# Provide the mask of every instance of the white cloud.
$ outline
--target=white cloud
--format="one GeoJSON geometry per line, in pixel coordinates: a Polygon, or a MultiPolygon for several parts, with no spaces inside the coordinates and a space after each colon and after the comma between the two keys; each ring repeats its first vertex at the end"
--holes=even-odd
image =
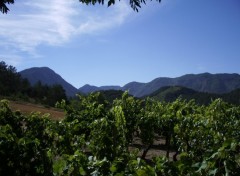
{"type": "Polygon", "coordinates": [[[114,6],[107,8],[105,6],[98,11],[99,10],[93,11],[86,11],[88,10],[82,11],[82,12],[85,21],[78,26],[77,33],[80,34],[90,34],[101,31],[106,30],[111,28],[122,24],[130,14],[130,13],[134,13],[130,7],[124,2],[120,2],[122,3],[118,3],[114,6]]]}
{"type": "Polygon", "coordinates": [[[87,7],[76,0],[75,1],[63,0],[26,0],[23,2],[16,1],[10,13],[6,15],[2,15],[0,21],[0,38],[1,42],[0,46],[3,50],[8,52],[12,49],[17,50],[20,52],[26,52],[32,55],[36,55],[36,48],[40,45],[49,45],[56,46],[61,45],[68,41],[75,36],[87,34],[95,34],[100,31],[104,31],[122,24],[132,12],[129,6],[123,1],[107,9],[106,6],[102,7],[96,5],[96,6],[92,8],[87,7]]]}

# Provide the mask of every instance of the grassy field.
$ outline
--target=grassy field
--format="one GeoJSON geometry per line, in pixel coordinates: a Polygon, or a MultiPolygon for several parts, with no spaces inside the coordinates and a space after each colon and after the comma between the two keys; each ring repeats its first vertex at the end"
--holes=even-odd
{"type": "Polygon", "coordinates": [[[62,110],[54,108],[48,108],[41,105],[34,104],[25,102],[11,101],[9,101],[9,105],[10,107],[13,111],[17,111],[17,110],[26,115],[31,113],[32,112],[41,112],[42,116],[44,114],[49,114],[51,119],[55,120],[59,120],[63,119],[65,114],[64,113],[62,110]]]}

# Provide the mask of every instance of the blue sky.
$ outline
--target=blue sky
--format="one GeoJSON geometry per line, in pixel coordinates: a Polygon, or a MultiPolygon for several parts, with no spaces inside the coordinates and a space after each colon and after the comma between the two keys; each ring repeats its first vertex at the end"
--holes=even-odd
{"type": "Polygon", "coordinates": [[[16,0],[15,4],[10,6],[10,12],[6,15],[0,14],[0,60],[16,67],[18,71],[28,68],[46,66],[52,69],[70,83],[77,88],[87,84],[99,86],[108,85],[124,85],[130,81],[148,82],[158,77],[176,77],[190,73],[201,73],[205,72],[216,73],[240,73],[240,0],[163,0],[160,4],[154,1],[147,2],[138,13],[133,11],[125,0],[117,1],[115,5],[109,8],[100,5],[88,6],[81,4],[76,0],[24,0],[26,1],[16,0]]]}

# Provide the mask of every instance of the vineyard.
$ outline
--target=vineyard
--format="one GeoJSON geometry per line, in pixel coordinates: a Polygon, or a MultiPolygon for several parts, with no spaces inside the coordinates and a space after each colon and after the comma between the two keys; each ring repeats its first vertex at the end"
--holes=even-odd
{"type": "Polygon", "coordinates": [[[18,111],[12,111],[5,99],[0,102],[0,175],[48,176],[63,175],[122,176],[126,175],[139,176],[181,176],[192,175],[201,176],[212,175],[221,176],[240,175],[240,107],[226,103],[220,99],[216,99],[206,106],[200,106],[193,101],[185,101],[178,99],[172,103],[164,103],[150,99],[136,99],[125,92],[122,97],[110,103],[98,93],[93,93],[87,96],[78,96],[78,100],[70,105],[64,101],[57,103],[57,107],[65,110],[65,118],[57,121],[39,113],[23,114],[18,111]],[[149,151],[153,149],[157,150],[164,146],[165,153],[157,156],[147,157],[149,151]],[[160,139],[160,143],[156,144],[160,139]]]}

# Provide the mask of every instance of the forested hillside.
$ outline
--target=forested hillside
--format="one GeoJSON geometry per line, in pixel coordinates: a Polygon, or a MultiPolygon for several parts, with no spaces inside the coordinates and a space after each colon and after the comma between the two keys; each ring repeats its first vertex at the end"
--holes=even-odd
{"type": "Polygon", "coordinates": [[[35,67],[27,69],[26,69],[20,72],[19,72],[22,77],[28,79],[31,85],[35,85],[36,83],[40,81],[42,84],[50,86],[57,85],[55,84],[61,85],[64,89],[68,97],[72,97],[76,95],[75,94],[79,92],[77,89],[66,81],[59,75],[49,68],[47,67],[35,67]]]}
{"type": "Polygon", "coordinates": [[[237,89],[228,93],[222,94],[218,94],[201,92],[195,91],[195,90],[184,87],[178,86],[165,86],[167,87],[163,87],[149,95],[144,97],[150,97],[156,100],[164,102],[172,102],[179,98],[189,101],[193,99],[200,105],[207,105],[211,103],[214,100],[218,98],[220,98],[229,103],[231,103],[235,105],[240,105],[240,89],[237,89]]]}
{"type": "Polygon", "coordinates": [[[65,91],[62,86],[58,84],[54,84],[50,85],[43,84],[39,81],[32,85],[30,85],[29,80],[25,78],[22,78],[20,74],[17,71],[15,67],[7,65],[5,62],[0,62],[0,96],[7,97],[14,100],[18,99],[28,101],[32,101],[36,103],[40,103],[51,106],[55,106],[56,101],[60,101],[63,99],[67,100],[66,96],[65,91]]]}

